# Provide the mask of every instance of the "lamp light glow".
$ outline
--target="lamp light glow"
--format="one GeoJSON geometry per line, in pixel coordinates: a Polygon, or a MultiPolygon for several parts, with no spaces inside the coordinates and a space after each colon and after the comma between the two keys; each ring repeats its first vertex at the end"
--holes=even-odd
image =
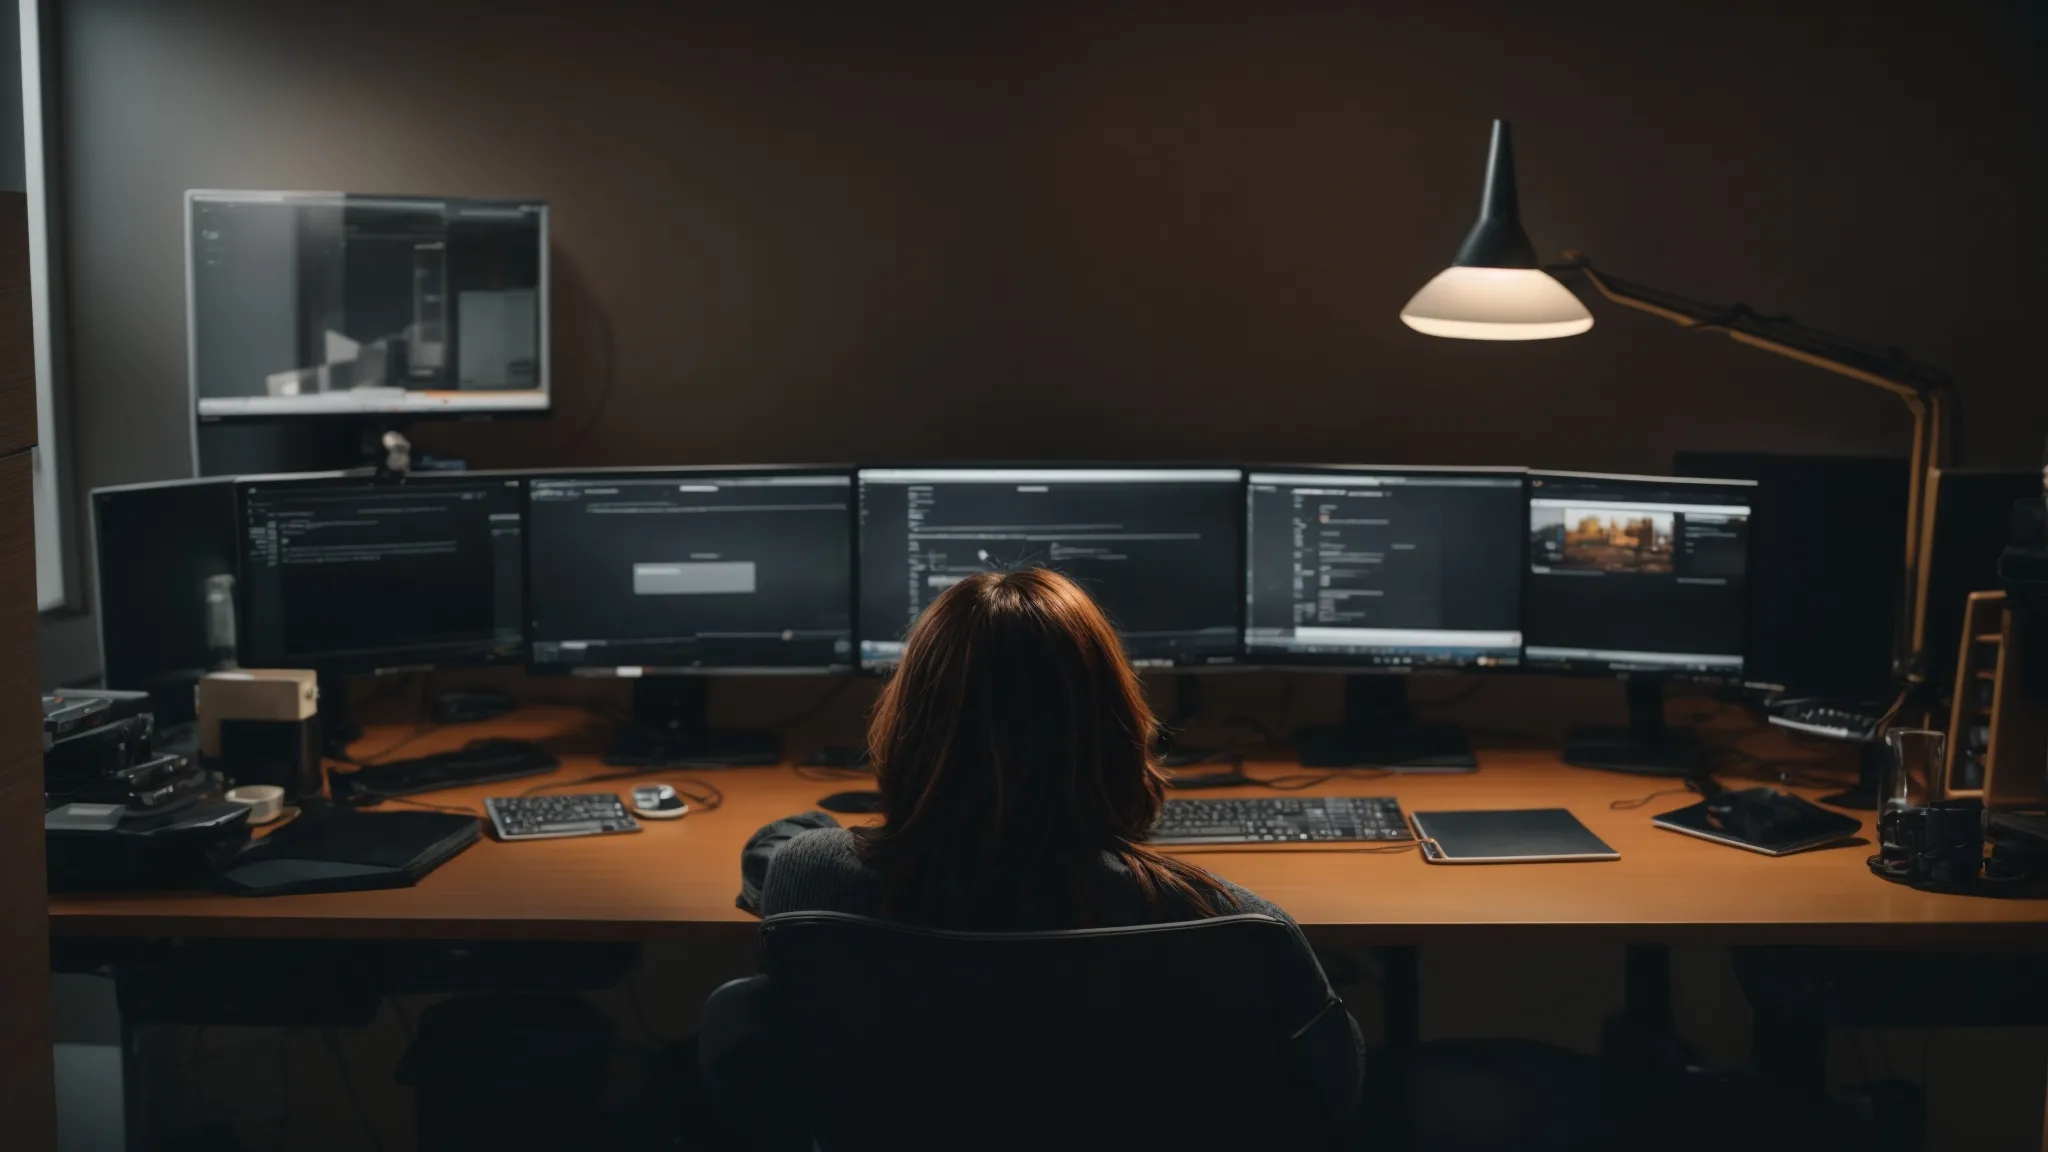
{"type": "Polygon", "coordinates": [[[1541,269],[1453,266],[1433,277],[1403,308],[1400,319],[1413,329],[1431,336],[1484,340],[1531,340],[1567,337],[1590,330],[1594,320],[1581,301],[1559,281],[1541,269]]]}

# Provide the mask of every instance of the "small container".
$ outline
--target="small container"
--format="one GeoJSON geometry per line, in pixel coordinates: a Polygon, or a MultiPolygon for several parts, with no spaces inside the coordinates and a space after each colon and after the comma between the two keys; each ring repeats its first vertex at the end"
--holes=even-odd
{"type": "Polygon", "coordinates": [[[1946,761],[1946,735],[1936,730],[1895,728],[1886,731],[1884,738],[1891,755],[1884,772],[1879,804],[1880,811],[1929,806],[1943,799],[1941,784],[1946,761]]]}
{"type": "Polygon", "coordinates": [[[283,788],[273,785],[249,785],[235,788],[227,792],[225,798],[229,801],[247,806],[250,810],[248,819],[251,824],[266,824],[275,820],[281,815],[285,794],[283,788]]]}

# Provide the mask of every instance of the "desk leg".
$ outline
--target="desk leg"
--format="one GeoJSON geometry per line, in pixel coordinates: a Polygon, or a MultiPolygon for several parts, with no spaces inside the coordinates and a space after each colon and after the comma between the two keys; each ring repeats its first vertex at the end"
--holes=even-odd
{"type": "Polygon", "coordinates": [[[1818,1100],[1826,1096],[1827,1086],[1828,1029],[1818,1017],[1780,1011],[1767,1005],[1757,1005],[1754,1010],[1752,1061],[1766,1080],[1782,1087],[1795,1099],[1818,1100]]]}
{"type": "Polygon", "coordinates": [[[1636,945],[1627,947],[1625,955],[1625,995],[1624,1012],[1644,1032],[1668,1036],[1676,1033],[1672,1004],[1669,948],[1661,946],[1636,945]]]}
{"type": "Polygon", "coordinates": [[[1420,995],[1418,951],[1414,946],[1397,946],[1377,949],[1382,970],[1382,995],[1384,1019],[1385,1046],[1390,1051],[1413,1054],[1420,1044],[1420,995]]]}

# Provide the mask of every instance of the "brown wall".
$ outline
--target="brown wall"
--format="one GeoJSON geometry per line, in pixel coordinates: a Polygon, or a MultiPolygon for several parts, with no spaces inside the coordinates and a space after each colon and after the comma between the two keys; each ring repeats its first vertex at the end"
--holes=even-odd
{"type": "Polygon", "coordinates": [[[336,4],[86,0],[65,5],[60,29],[79,465],[88,484],[156,478],[186,469],[180,193],[193,185],[541,195],[555,204],[561,415],[545,423],[431,430],[420,438],[490,464],[940,457],[1272,457],[1663,469],[1678,446],[1858,452],[1903,449],[1905,417],[1878,393],[1606,307],[1591,338],[1513,348],[1431,341],[1399,325],[1398,306],[1449,257],[1474,213],[1488,117],[1516,120],[1526,219],[1540,249],[1584,248],[1616,272],[1716,301],[1740,300],[1907,349],[1954,372],[1970,410],[1966,455],[1986,464],[2033,461],[2048,414],[2029,331],[2044,309],[2037,16],[2018,3],[1903,6],[1613,3],[851,4],[336,4]]]}

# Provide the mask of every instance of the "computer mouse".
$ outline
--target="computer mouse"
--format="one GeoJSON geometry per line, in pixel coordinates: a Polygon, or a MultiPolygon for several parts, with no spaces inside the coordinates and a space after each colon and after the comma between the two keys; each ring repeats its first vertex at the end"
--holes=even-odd
{"type": "Polygon", "coordinates": [[[818,802],[820,807],[829,812],[853,814],[868,814],[882,811],[881,793],[874,791],[847,791],[828,795],[818,802]]]}
{"type": "Polygon", "coordinates": [[[630,806],[637,815],[653,819],[675,819],[684,816],[689,810],[684,800],[672,786],[665,784],[636,786],[632,791],[630,806]]]}

